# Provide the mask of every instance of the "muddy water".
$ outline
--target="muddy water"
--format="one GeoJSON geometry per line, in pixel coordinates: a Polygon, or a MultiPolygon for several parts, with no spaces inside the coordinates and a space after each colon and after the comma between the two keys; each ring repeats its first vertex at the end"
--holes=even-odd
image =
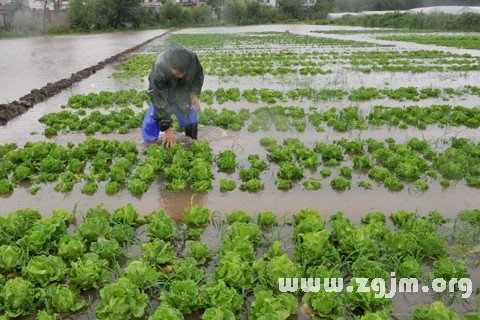
{"type": "Polygon", "coordinates": [[[40,88],[49,82],[53,82],[69,76],[73,73],[97,63],[111,56],[121,52],[142,42],[166,32],[160,29],[145,31],[109,33],[87,35],[42,37],[9,39],[0,40],[0,103],[8,102],[19,98],[35,88],[40,88]]]}
{"type": "MultiPolygon", "coordinates": [[[[401,209],[417,211],[423,214],[431,210],[438,210],[450,217],[455,216],[460,210],[480,207],[479,190],[466,187],[461,182],[444,191],[436,181],[430,181],[430,190],[423,194],[408,188],[400,192],[389,192],[385,188],[376,186],[371,191],[355,187],[358,180],[370,181],[366,176],[354,175],[351,190],[343,192],[333,191],[329,185],[330,178],[320,179],[318,172],[305,171],[306,175],[321,180],[324,188],[318,191],[303,191],[301,185],[297,184],[292,191],[279,191],[273,183],[277,169],[274,164],[261,177],[266,189],[253,195],[239,190],[224,194],[219,192],[218,181],[222,178],[229,177],[238,181],[238,171],[230,175],[215,172],[214,190],[206,194],[194,194],[190,192],[173,193],[162,190],[162,181],[156,181],[142,197],[135,197],[125,190],[114,196],[106,196],[102,183],[94,196],[83,195],[80,191],[82,185],[78,184],[70,194],[66,195],[53,191],[54,184],[45,185],[35,197],[27,193],[27,187],[17,188],[12,196],[0,199],[0,214],[24,207],[36,208],[47,216],[51,209],[63,207],[69,209],[76,207],[81,214],[94,205],[103,204],[112,211],[130,201],[143,214],[162,208],[179,220],[185,207],[194,204],[206,206],[218,212],[220,216],[233,210],[243,209],[255,214],[263,210],[271,210],[277,213],[281,221],[287,219],[301,208],[312,207],[327,215],[341,210],[356,223],[365,212],[374,211],[392,212],[401,209]]],[[[349,89],[364,85],[379,87],[391,87],[410,86],[457,87],[469,84],[476,85],[479,73],[435,73],[423,74],[379,73],[369,75],[352,72],[338,72],[331,75],[314,77],[250,77],[223,79],[207,76],[204,89],[214,89],[221,87],[238,87],[242,89],[267,87],[285,90],[295,87],[331,87],[349,89]]],[[[337,133],[327,128],[325,133],[317,133],[310,129],[303,133],[290,132],[280,133],[275,131],[250,133],[245,130],[238,132],[230,132],[218,128],[202,127],[199,134],[201,140],[209,141],[215,152],[229,148],[236,151],[240,165],[246,166],[248,154],[258,153],[264,159],[267,152],[257,142],[263,136],[274,136],[280,141],[288,137],[297,137],[310,147],[317,141],[331,141],[344,137],[352,139],[372,137],[378,139],[392,137],[401,142],[411,137],[425,138],[441,145],[441,140],[456,136],[479,140],[478,130],[459,128],[442,129],[433,127],[423,131],[415,129],[403,130],[385,127],[344,133],[337,133]]],[[[73,94],[133,88],[140,90],[146,88],[146,83],[140,79],[117,79],[110,77],[114,68],[105,68],[98,73],[39,105],[0,129],[0,143],[33,141],[44,140],[42,135],[30,135],[30,132],[43,132],[43,125],[38,123],[38,118],[47,113],[61,110],[60,106],[73,94]]],[[[395,311],[397,319],[410,319],[406,315],[418,304],[431,302],[434,296],[419,294],[406,296],[397,295],[394,300],[395,311]]],[[[277,31],[287,29],[308,32],[318,26],[263,26],[257,27],[195,29],[182,32],[202,32],[277,31]]],[[[364,111],[376,104],[400,105],[445,103],[437,99],[430,99],[416,103],[381,100],[357,104],[364,111]]],[[[141,140],[139,129],[126,135],[96,135],[99,138],[135,141],[140,151],[147,146],[141,140]]],[[[48,140],[64,144],[70,141],[77,143],[87,138],[84,134],[70,133],[48,140]]],[[[305,107],[313,105],[322,108],[329,106],[344,107],[354,104],[348,101],[330,102],[307,102],[295,103],[305,107]]],[[[220,239],[218,229],[209,226],[204,238],[212,248],[217,246],[220,239]]],[[[454,98],[450,103],[473,107],[478,105],[478,97],[454,98]]],[[[244,103],[226,103],[213,107],[237,109],[241,107],[253,108],[264,104],[255,105],[244,103]]],[[[72,318],[81,319],[94,318],[95,303],[85,315],[72,318]]],[[[292,229],[288,226],[279,229],[280,237],[287,241],[291,235],[282,231],[292,229]]],[[[467,309],[457,302],[453,308],[461,314],[467,309]]],[[[308,319],[301,307],[298,316],[291,319],[308,319]]],[[[338,27],[320,27],[326,30],[338,27]]],[[[477,270],[471,274],[479,274],[477,270]]]]}
{"type": "MultiPolygon", "coordinates": [[[[278,190],[273,182],[276,169],[273,165],[262,177],[266,189],[256,194],[251,194],[238,190],[225,194],[219,192],[218,181],[227,175],[217,173],[214,185],[215,189],[207,194],[199,194],[192,197],[192,192],[173,193],[162,190],[162,181],[156,182],[145,195],[139,198],[131,196],[126,190],[114,196],[106,196],[102,184],[95,196],[87,196],[80,193],[81,184],[77,185],[71,194],[65,195],[53,191],[53,185],[47,185],[35,196],[28,194],[26,188],[17,188],[12,196],[0,200],[3,213],[22,207],[38,208],[47,215],[51,208],[60,207],[72,208],[76,205],[80,212],[96,204],[105,203],[109,209],[114,209],[126,202],[131,202],[144,214],[163,207],[176,218],[180,217],[185,206],[191,203],[207,206],[222,213],[242,209],[255,213],[264,210],[270,210],[288,216],[306,206],[317,208],[323,213],[328,214],[341,210],[355,221],[364,213],[370,211],[390,212],[400,208],[424,213],[437,209],[452,217],[461,209],[480,207],[480,198],[476,189],[468,188],[461,184],[444,190],[434,181],[429,191],[423,194],[407,188],[400,192],[392,193],[380,186],[367,191],[356,187],[356,181],[367,177],[354,177],[352,190],[337,193],[329,185],[329,179],[323,180],[324,189],[320,191],[303,191],[301,184],[287,192],[278,190]]],[[[226,79],[215,77],[206,77],[204,89],[214,89],[221,87],[238,87],[242,89],[264,87],[286,90],[295,87],[331,87],[347,89],[365,85],[380,87],[396,87],[412,85],[442,87],[456,87],[476,83],[476,73],[436,73],[416,75],[400,73],[384,73],[367,75],[354,72],[341,72],[326,76],[308,77],[291,76],[285,77],[241,77],[226,79]]],[[[385,127],[344,133],[337,133],[327,128],[326,132],[318,133],[310,129],[303,133],[290,132],[280,133],[276,131],[249,133],[245,130],[235,133],[216,128],[203,127],[200,131],[200,138],[210,142],[215,152],[231,147],[237,152],[240,163],[245,166],[248,154],[259,153],[263,158],[266,152],[257,143],[262,136],[274,136],[281,140],[287,137],[297,137],[310,146],[317,140],[330,141],[343,137],[352,139],[372,137],[378,139],[393,137],[401,142],[412,136],[432,140],[449,138],[454,136],[478,139],[477,130],[458,128],[443,129],[432,127],[425,131],[415,129],[403,130],[385,127]]],[[[20,146],[25,141],[36,141],[46,139],[40,134],[30,135],[35,132],[42,132],[44,127],[37,120],[44,114],[61,110],[60,106],[66,103],[69,96],[79,93],[98,92],[102,90],[114,91],[127,88],[146,89],[147,84],[143,78],[117,79],[110,76],[114,71],[113,67],[108,67],[62,93],[42,103],[0,129],[0,143],[17,142],[20,146]]],[[[145,147],[138,130],[126,135],[96,135],[100,138],[135,141],[140,149],[145,147]]],[[[306,107],[313,106],[324,108],[330,106],[343,107],[354,104],[348,101],[330,102],[305,102],[291,103],[306,107]]],[[[48,140],[64,144],[70,141],[78,143],[87,138],[84,134],[70,133],[48,140]]],[[[386,100],[358,103],[360,108],[367,110],[376,104],[409,105],[414,103],[386,100]]],[[[472,107],[478,106],[476,97],[456,98],[451,103],[472,107]]],[[[244,106],[252,109],[263,104],[256,105],[245,103],[226,104],[213,107],[237,109],[244,106]]],[[[265,31],[265,27],[241,27],[234,31],[265,31]]],[[[446,103],[438,99],[430,99],[417,103],[423,105],[446,103]]],[[[186,32],[212,32],[218,29],[207,28],[181,31],[186,32]]],[[[160,45],[164,40],[159,40],[152,43],[149,48],[142,48],[142,52],[160,45]]],[[[285,30],[285,26],[269,26],[268,30],[276,31],[285,30]]],[[[302,31],[303,26],[287,26],[292,31],[302,31]]],[[[238,171],[230,177],[238,180],[238,171]]],[[[234,32],[228,28],[221,28],[226,32],[234,32]]],[[[311,176],[320,179],[317,172],[311,176]]]]}
{"type": "Polygon", "coordinates": [[[293,33],[335,39],[361,41],[381,45],[392,45],[400,49],[415,50],[436,50],[460,54],[470,54],[474,56],[480,56],[480,50],[472,50],[430,45],[425,45],[407,42],[380,40],[375,38],[376,34],[355,34],[351,35],[333,34],[326,33],[322,34],[317,32],[333,30],[369,30],[369,28],[332,26],[324,26],[297,24],[295,25],[264,25],[254,26],[232,27],[193,28],[179,31],[176,33],[185,33],[189,34],[200,33],[234,33],[257,32],[283,32],[287,31],[293,33]]]}

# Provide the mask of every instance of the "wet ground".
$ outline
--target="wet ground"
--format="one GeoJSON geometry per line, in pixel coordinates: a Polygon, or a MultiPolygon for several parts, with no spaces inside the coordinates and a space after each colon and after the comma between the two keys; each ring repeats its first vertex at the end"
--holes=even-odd
{"type": "MultiPolygon", "coordinates": [[[[198,204],[219,212],[220,216],[231,211],[240,209],[255,213],[265,210],[275,211],[283,221],[302,208],[311,206],[327,216],[341,210],[356,223],[364,213],[379,211],[387,213],[401,209],[415,211],[425,214],[432,210],[437,210],[450,217],[455,217],[460,210],[480,208],[479,189],[466,187],[463,181],[446,189],[441,188],[438,181],[430,181],[430,189],[423,194],[408,187],[399,192],[391,192],[380,186],[374,186],[372,190],[365,190],[355,186],[358,180],[370,181],[367,177],[354,174],[351,191],[335,192],[329,185],[330,178],[322,180],[323,189],[318,191],[304,191],[299,183],[290,191],[279,191],[274,183],[276,168],[273,164],[260,178],[265,184],[265,190],[252,194],[237,190],[224,194],[219,191],[218,180],[229,176],[238,181],[238,170],[230,175],[215,172],[214,190],[204,194],[195,194],[188,192],[173,193],[162,190],[162,181],[155,182],[143,197],[134,197],[126,189],[113,196],[106,195],[102,183],[94,196],[86,196],[80,192],[81,184],[77,184],[72,192],[66,195],[53,191],[54,184],[44,185],[37,195],[30,195],[27,191],[28,186],[17,188],[11,197],[0,198],[0,209],[3,213],[26,207],[35,208],[47,216],[53,208],[77,209],[80,213],[98,204],[104,204],[107,209],[115,209],[130,201],[143,215],[162,208],[179,220],[185,207],[191,204],[198,204]]],[[[18,41],[24,45],[18,55],[18,61],[24,61],[25,65],[5,66],[0,62],[1,99],[13,99],[35,87],[78,70],[156,35],[163,31],[157,30],[136,34],[121,34],[82,36],[78,38],[71,37],[46,39],[42,38],[4,40],[0,41],[0,54],[12,60],[13,53],[2,50],[7,41],[18,41]],[[48,50],[60,52],[63,44],[71,50],[69,59],[65,56],[49,58],[48,50]],[[32,49],[37,41],[43,44],[41,54],[32,49]],[[2,80],[3,70],[9,71],[9,76],[2,80]],[[98,50],[99,42],[105,50],[98,50]]],[[[419,74],[382,72],[369,74],[342,70],[328,75],[308,76],[291,75],[279,77],[270,76],[256,77],[206,77],[204,89],[237,87],[241,89],[266,88],[285,90],[304,87],[353,89],[362,86],[397,88],[407,86],[440,88],[445,87],[458,88],[467,85],[478,85],[479,72],[432,72],[419,74]]],[[[257,153],[264,159],[267,152],[259,145],[259,138],[266,136],[274,136],[281,142],[284,138],[297,137],[309,147],[316,141],[332,141],[343,137],[352,139],[373,137],[380,140],[391,136],[401,143],[412,137],[424,138],[441,146],[442,140],[462,136],[479,142],[478,130],[462,128],[440,128],[433,126],[426,130],[380,127],[362,131],[355,130],[344,133],[335,132],[327,127],[326,132],[318,133],[310,128],[303,133],[291,132],[280,133],[276,131],[249,133],[245,128],[238,133],[212,127],[201,127],[199,133],[200,140],[209,141],[215,153],[231,148],[236,152],[240,166],[247,165],[247,155],[257,153]]],[[[16,141],[21,147],[25,141],[46,140],[41,133],[45,127],[37,121],[43,114],[59,111],[72,94],[98,92],[103,90],[114,91],[132,88],[143,91],[148,86],[144,78],[119,79],[111,77],[115,66],[109,66],[52,98],[47,100],[0,128],[0,144],[16,141]]],[[[340,108],[357,104],[361,110],[366,111],[378,104],[393,106],[445,104],[479,107],[478,96],[455,97],[447,102],[437,99],[399,102],[387,99],[357,103],[346,101],[324,102],[288,102],[281,105],[297,105],[306,108],[313,106],[322,109],[333,106],[340,108]]],[[[287,31],[313,36],[328,36],[310,31],[315,30],[362,29],[324,26],[286,25],[221,28],[187,29],[178,32],[185,33],[208,33],[221,32],[230,33],[258,31],[287,31]]],[[[376,40],[373,35],[347,35],[327,34],[332,38],[355,40],[398,46],[398,50],[441,50],[454,53],[468,53],[480,57],[480,51],[449,48],[376,40]]],[[[413,305],[432,301],[432,296],[423,294],[413,295],[397,295],[394,301],[397,319],[408,319],[402,314],[409,313],[413,305]]],[[[126,134],[95,135],[99,138],[135,141],[140,151],[147,146],[142,140],[139,129],[126,134]]],[[[69,133],[47,140],[63,144],[70,142],[79,143],[87,138],[83,133],[69,133]]],[[[251,109],[266,105],[241,102],[212,105],[219,110],[224,107],[237,110],[243,107],[251,109]]],[[[209,227],[204,239],[214,248],[219,241],[218,230],[209,227]]],[[[163,43],[163,38],[141,49],[139,53],[148,53],[163,43]]],[[[469,309],[457,304],[455,309],[461,313],[469,309]]],[[[306,174],[319,179],[318,173],[305,170],[306,174]]],[[[289,238],[288,227],[285,227],[285,239],[289,238]]],[[[307,318],[301,310],[298,319],[307,318]]]]}
{"type": "Polygon", "coordinates": [[[49,82],[53,82],[69,76],[75,72],[95,64],[111,56],[121,52],[167,31],[167,30],[155,30],[84,35],[51,36],[41,37],[9,39],[0,39],[0,103],[10,102],[26,94],[35,88],[40,88],[49,82]]]}
{"type": "MultiPolygon", "coordinates": [[[[400,192],[391,192],[380,186],[367,191],[355,186],[358,179],[368,180],[365,176],[354,177],[353,189],[343,192],[334,191],[329,185],[329,179],[323,181],[324,189],[319,191],[304,191],[299,184],[290,191],[279,191],[274,184],[275,169],[266,172],[262,178],[266,190],[253,195],[239,190],[224,194],[219,191],[218,182],[225,174],[216,174],[215,189],[206,194],[198,194],[193,197],[193,202],[224,213],[242,208],[253,213],[268,209],[289,216],[305,206],[319,209],[322,213],[330,214],[340,210],[357,222],[360,215],[370,211],[391,212],[399,208],[425,213],[436,209],[450,216],[455,216],[460,210],[480,207],[480,200],[477,189],[467,187],[462,183],[443,190],[436,181],[432,182],[429,192],[421,193],[408,188],[400,192]]],[[[247,77],[206,77],[204,89],[215,89],[219,87],[238,87],[242,89],[265,87],[284,90],[303,87],[352,89],[361,86],[388,87],[392,88],[404,86],[431,87],[460,87],[468,84],[475,85],[480,74],[476,72],[450,72],[419,74],[385,72],[366,74],[344,71],[327,75],[311,76],[288,75],[279,77],[269,76],[247,77]]],[[[232,132],[210,127],[201,127],[199,136],[201,140],[209,141],[215,152],[228,148],[236,150],[240,164],[246,164],[248,154],[256,153],[264,157],[266,153],[257,141],[264,136],[274,136],[281,140],[288,137],[298,137],[310,147],[316,141],[331,141],[344,137],[352,139],[372,137],[378,139],[392,137],[401,142],[413,136],[433,141],[457,137],[478,139],[478,130],[462,128],[440,128],[432,126],[425,130],[412,129],[406,130],[384,127],[360,131],[356,130],[345,133],[338,133],[329,129],[321,134],[309,129],[304,133],[259,132],[252,134],[244,129],[240,132],[232,132]]],[[[72,208],[76,205],[80,209],[101,203],[112,209],[127,201],[132,203],[144,214],[162,207],[179,219],[184,207],[192,202],[192,192],[173,193],[162,190],[160,182],[156,182],[142,198],[133,197],[125,190],[114,196],[106,196],[101,185],[95,196],[84,196],[80,191],[81,185],[77,185],[71,194],[65,195],[53,191],[53,185],[47,185],[35,196],[29,195],[26,188],[17,188],[12,196],[1,199],[3,212],[25,206],[37,208],[48,215],[50,208],[61,207],[72,208]]],[[[71,95],[79,93],[98,92],[102,90],[114,91],[131,88],[146,89],[147,85],[143,78],[118,79],[111,77],[115,66],[109,66],[58,95],[36,106],[25,114],[0,128],[0,143],[15,142],[21,145],[26,141],[36,141],[45,139],[41,133],[45,127],[37,121],[43,114],[59,111],[71,95]]],[[[354,103],[346,101],[332,102],[288,102],[281,105],[315,106],[321,109],[333,106],[340,108],[350,105],[357,105],[365,111],[378,104],[398,106],[411,105],[451,104],[472,107],[478,106],[478,97],[466,96],[446,102],[439,99],[429,99],[414,103],[410,101],[400,102],[386,99],[361,103],[354,103]]],[[[309,32],[313,30],[331,30],[335,27],[295,25],[274,25],[224,28],[185,29],[178,33],[195,33],[269,31],[286,31],[317,36],[321,34],[309,32]]],[[[96,135],[100,138],[135,141],[141,150],[145,146],[137,129],[126,135],[96,135]]],[[[83,133],[68,133],[49,140],[59,143],[80,142],[87,138],[83,133]]],[[[213,107],[237,109],[244,107],[252,109],[265,104],[236,103],[214,104],[213,107]]],[[[162,45],[165,40],[159,39],[141,49],[142,54],[162,45]]],[[[134,44],[133,35],[114,34],[111,40],[119,41],[124,36],[134,44]]],[[[333,35],[328,37],[359,39],[354,35],[333,35]]],[[[145,37],[155,35],[160,31],[152,31],[141,35],[145,37]]],[[[402,42],[400,48],[408,50],[411,44],[402,42]]],[[[100,58],[101,53],[97,51],[89,59],[100,58]]],[[[238,175],[238,171],[230,176],[235,179],[238,175]]],[[[452,52],[457,52],[456,48],[447,48],[452,52]]],[[[99,35],[100,39],[104,39],[108,35],[99,35]]],[[[368,34],[360,39],[365,42],[368,34]]],[[[435,50],[434,46],[424,46],[435,50]]]]}

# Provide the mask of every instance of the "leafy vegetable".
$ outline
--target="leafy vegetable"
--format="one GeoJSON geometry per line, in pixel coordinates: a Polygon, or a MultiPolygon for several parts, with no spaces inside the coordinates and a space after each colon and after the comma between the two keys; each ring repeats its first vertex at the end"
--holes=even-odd
{"type": "Polygon", "coordinates": [[[211,214],[211,213],[207,208],[203,208],[198,206],[193,206],[185,209],[183,218],[185,222],[189,225],[195,226],[198,227],[205,227],[208,225],[211,214]]]}
{"type": "Polygon", "coordinates": [[[279,278],[300,278],[300,267],[290,260],[286,254],[281,254],[283,255],[275,256],[268,260],[262,259],[257,260],[253,265],[253,267],[258,276],[258,280],[260,284],[265,286],[271,290],[277,291],[278,287],[279,278]]]}
{"type": "Polygon", "coordinates": [[[229,310],[221,309],[213,307],[214,308],[210,308],[206,309],[201,318],[203,320],[211,320],[215,319],[224,320],[233,320],[235,319],[235,315],[230,311],[229,310]]]}
{"type": "Polygon", "coordinates": [[[216,307],[224,310],[228,310],[232,312],[238,312],[242,307],[244,302],[244,298],[233,288],[227,286],[223,280],[217,280],[219,281],[207,283],[201,292],[200,298],[201,304],[205,308],[212,307],[216,307]]]}
{"type": "Polygon", "coordinates": [[[184,256],[186,257],[190,257],[194,258],[197,262],[199,264],[205,264],[212,256],[212,255],[206,244],[198,241],[187,240],[185,244],[188,251],[184,256]]]}
{"type": "Polygon", "coordinates": [[[286,293],[281,293],[275,296],[272,291],[258,290],[254,294],[254,300],[249,311],[249,317],[253,319],[258,319],[264,316],[270,316],[276,319],[284,320],[288,319],[291,315],[297,312],[298,303],[293,295],[286,293]]]}
{"type": "Polygon", "coordinates": [[[171,217],[166,214],[162,209],[161,211],[153,212],[149,214],[146,218],[149,223],[147,226],[147,235],[151,238],[155,239],[168,240],[173,238],[176,234],[176,228],[175,223],[171,217]]]}
{"type": "Polygon", "coordinates": [[[59,240],[58,247],[58,255],[66,260],[74,260],[81,257],[84,253],[86,249],[85,245],[81,238],[75,235],[65,235],[59,240]]]}
{"type": "Polygon", "coordinates": [[[440,319],[445,320],[452,320],[459,319],[458,315],[446,308],[443,303],[439,301],[435,301],[428,305],[423,305],[419,307],[413,311],[413,319],[418,320],[440,319]]]}
{"type": "Polygon", "coordinates": [[[97,254],[101,258],[109,261],[113,261],[123,257],[124,253],[117,241],[112,239],[98,238],[97,242],[92,242],[90,246],[90,252],[97,254]]]}
{"type": "Polygon", "coordinates": [[[220,259],[216,271],[216,280],[222,280],[228,285],[235,288],[249,288],[253,282],[253,271],[249,263],[242,260],[241,255],[233,251],[229,251],[224,254],[220,259]]]}
{"type": "Polygon", "coordinates": [[[223,192],[227,192],[235,190],[236,186],[236,182],[234,180],[228,179],[221,179],[220,182],[220,191],[223,192]]]}
{"type": "Polygon", "coordinates": [[[251,179],[245,182],[240,185],[240,190],[244,191],[253,192],[257,192],[264,189],[264,184],[258,179],[254,179],[251,179]]]}
{"type": "Polygon", "coordinates": [[[125,224],[133,226],[137,225],[141,222],[141,218],[138,212],[133,206],[133,205],[129,203],[124,206],[114,211],[111,217],[113,221],[118,223],[125,224]]]}
{"type": "Polygon", "coordinates": [[[166,263],[172,262],[175,257],[175,254],[173,246],[171,244],[159,239],[155,239],[151,242],[143,244],[143,255],[146,260],[150,263],[158,265],[162,265],[166,263]]]}
{"type": "Polygon", "coordinates": [[[0,248],[0,269],[4,272],[11,272],[23,266],[27,259],[27,254],[19,246],[13,245],[2,245],[0,248]]]}
{"type": "Polygon", "coordinates": [[[48,306],[56,312],[59,313],[65,313],[77,311],[86,306],[87,306],[87,302],[85,300],[81,301],[80,300],[76,292],[73,291],[66,286],[62,285],[58,285],[54,286],[48,287],[46,291],[47,306],[48,306]]]}
{"type": "Polygon", "coordinates": [[[307,180],[303,182],[303,186],[305,190],[318,190],[322,188],[322,185],[320,181],[312,180],[307,180]]]}
{"type": "Polygon", "coordinates": [[[148,320],[183,320],[184,318],[180,310],[176,309],[164,304],[161,305],[161,306],[156,309],[153,315],[148,318],[148,320]]]}
{"type": "Polygon", "coordinates": [[[0,294],[3,301],[2,305],[6,316],[15,318],[16,317],[29,315],[34,311],[39,301],[40,294],[39,293],[31,282],[20,277],[16,277],[16,278],[8,280],[5,284],[0,294]]]}
{"type": "Polygon", "coordinates": [[[68,277],[72,283],[82,290],[87,290],[92,288],[99,289],[101,285],[111,280],[112,277],[108,268],[109,264],[107,260],[101,259],[94,253],[86,253],[84,256],[71,263],[71,269],[68,270],[68,277]]]}
{"type": "Polygon", "coordinates": [[[338,176],[338,177],[333,178],[330,183],[331,187],[336,190],[339,190],[344,191],[350,188],[351,188],[351,181],[347,179],[342,176],[338,176]]]}
{"type": "Polygon", "coordinates": [[[324,318],[342,318],[345,314],[345,309],[343,300],[341,295],[335,292],[327,292],[322,289],[316,293],[310,292],[306,293],[303,298],[307,305],[311,307],[314,311],[315,315],[324,318]]]}
{"type": "Polygon", "coordinates": [[[153,266],[150,265],[143,261],[131,261],[125,269],[123,277],[127,278],[135,285],[143,289],[149,288],[157,284],[159,280],[159,275],[153,266]]]}
{"type": "Polygon", "coordinates": [[[67,271],[66,267],[63,261],[59,257],[53,256],[48,256],[42,255],[33,257],[22,270],[22,274],[24,275],[26,279],[31,281],[31,282],[40,284],[41,286],[45,286],[52,282],[56,282],[62,280],[67,271]]]}
{"type": "Polygon", "coordinates": [[[198,309],[199,305],[198,294],[199,296],[199,290],[197,285],[194,281],[189,279],[190,280],[181,280],[172,282],[168,291],[169,292],[164,291],[161,295],[161,300],[169,305],[174,307],[180,310],[184,314],[190,314],[194,311],[198,309]]]}
{"type": "Polygon", "coordinates": [[[258,224],[262,227],[267,227],[265,228],[271,227],[277,225],[276,214],[270,211],[263,211],[265,212],[260,212],[257,217],[258,224]]]}
{"type": "Polygon", "coordinates": [[[233,222],[228,228],[228,233],[231,239],[240,239],[248,241],[256,242],[260,240],[261,233],[258,225],[252,223],[238,222],[233,222]]]}
{"type": "Polygon", "coordinates": [[[226,218],[227,223],[230,225],[234,223],[235,222],[242,222],[246,223],[250,222],[251,218],[250,214],[242,210],[237,210],[239,211],[234,211],[228,214],[226,218]]]}
{"type": "Polygon", "coordinates": [[[102,289],[100,290],[101,304],[97,307],[96,312],[98,319],[130,319],[134,317],[138,318],[143,316],[148,305],[148,296],[140,291],[128,278],[119,278],[116,282],[107,285],[102,289]]]}
{"type": "Polygon", "coordinates": [[[235,171],[236,165],[236,153],[231,150],[225,150],[227,151],[220,152],[217,157],[217,165],[220,171],[225,172],[231,172],[235,171]]]}

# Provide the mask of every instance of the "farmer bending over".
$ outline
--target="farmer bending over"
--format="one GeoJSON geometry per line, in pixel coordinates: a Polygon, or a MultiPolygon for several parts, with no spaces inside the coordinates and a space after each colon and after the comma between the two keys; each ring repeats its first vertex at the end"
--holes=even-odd
{"type": "Polygon", "coordinates": [[[157,139],[159,131],[165,132],[165,137],[163,143],[164,147],[171,147],[175,142],[174,133],[171,115],[175,114],[180,127],[184,128],[186,136],[197,140],[198,122],[199,121],[197,111],[200,111],[200,107],[199,98],[203,84],[204,78],[203,69],[195,53],[190,50],[177,45],[171,45],[169,49],[164,53],[159,55],[155,63],[149,76],[149,86],[148,93],[151,99],[153,107],[151,106],[149,111],[146,115],[142,129],[142,133],[146,141],[153,141],[157,139]],[[147,122],[150,115],[151,121],[158,128],[155,130],[149,130],[147,122]]]}

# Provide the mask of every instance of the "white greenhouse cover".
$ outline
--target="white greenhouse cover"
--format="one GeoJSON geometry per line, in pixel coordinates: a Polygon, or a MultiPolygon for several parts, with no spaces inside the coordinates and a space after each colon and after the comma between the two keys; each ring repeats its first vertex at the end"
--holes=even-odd
{"type": "Polygon", "coordinates": [[[393,13],[395,12],[404,13],[408,12],[415,13],[445,13],[459,15],[465,13],[480,13],[480,6],[437,6],[433,7],[426,7],[416,8],[408,10],[392,11],[365,11],[357,13],[348,12],[340,13],[332,13],[328,14],[327,19],[337,19],[347,15],[358,16],[393,13]]]}

